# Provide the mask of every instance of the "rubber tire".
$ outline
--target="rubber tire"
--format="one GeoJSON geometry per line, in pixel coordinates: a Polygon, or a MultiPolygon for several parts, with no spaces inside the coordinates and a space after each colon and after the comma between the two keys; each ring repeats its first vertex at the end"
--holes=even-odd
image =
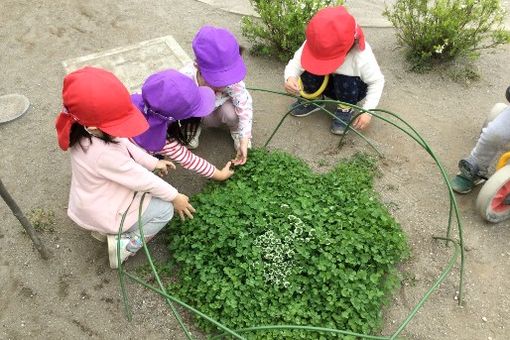
{"type": "Polygon", "coordinates": [[[503,212],[494,212],[491,207],[491,203],[500,189],[508,183],[510,186],[510,165],[506,165],[500,169],[492,176],[488,179],[479,192],[476,202],[476,207],[483,219],[484,219],[490,222],[497,223],[505,220],[510,217],[510,204],[503,212]]]}

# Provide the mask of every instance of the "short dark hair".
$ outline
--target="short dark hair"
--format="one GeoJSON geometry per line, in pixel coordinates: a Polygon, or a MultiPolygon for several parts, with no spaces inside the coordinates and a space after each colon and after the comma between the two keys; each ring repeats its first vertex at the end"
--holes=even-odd
{"type": "Polygon", "coordinates": [[[201,118],[193,117],[187,119],[181,120],[170,124],[167,130],[167,137],[175,139],[183,145],[187,146],[191,140],[195,135],[201,122],[201,118]]]}
{"type": "MultiPolygon", "coordinates": [[[[70,137],[70,142],[69,147],[71,147],[77,144],[78,144],[83,148],[81,144],[81,140],[84,138],[88,139],[91,144],[92,142],[92,137],[90,133],[85,130],[85,127],[78,123],[74,123],[71,128],[70,137]]],[[[114,138],[108,134],[104,132],[102,132],[102,136],[97,138],[102,140],[106,143],[118,143],[112,139],[114,138]]]]}

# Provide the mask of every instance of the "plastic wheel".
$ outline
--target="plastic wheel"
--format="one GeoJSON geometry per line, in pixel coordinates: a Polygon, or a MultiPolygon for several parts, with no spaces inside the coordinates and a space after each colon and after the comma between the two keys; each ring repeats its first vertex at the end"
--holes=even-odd
{"type": "Polygon", "coordinates": [[[510,165],[506,165],[500,169],[492,176],[491,176],[483,186],[478,195],[476,203],[477,208],[483,218],[489,222],[498,223],[510,217],[510,203],[510,190],[510,165]]]}

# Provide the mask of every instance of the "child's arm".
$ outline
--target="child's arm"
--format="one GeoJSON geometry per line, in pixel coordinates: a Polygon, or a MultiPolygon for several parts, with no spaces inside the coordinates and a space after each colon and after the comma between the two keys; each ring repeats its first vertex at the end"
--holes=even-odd
{"type": "Polygon", "coordinates": [[[127,147],[128,151],[135,162],[141,165],[148,170],[152,171],[155,170],[158,163],[158,158],[154,157],[141,148],[136,145],[128,139],[121,138],[120,140],[122,144],[123,144],[127,147]]]}
{"type": "Polygon", "coordinates": [[[360,72],[360,76],[361,80],[367,84],[367,92],[363,108],[367,110],[373,109],[377,107],[383,91],[385,80],[375,57],[369,45],[367,43],[366,50],[362,52],[363,54],[363,58],[361,58],[360,72]]]}
{"type": "MultiPolygon", "coordinates": [[[[171,185],[139,164],[132,158],[126,155],[122,145],[114,145],[105,152],[97,159],[97,170],[100,175],[107,179],[120,184],[134,191],[145,192],[149,192],[154,196],[166,201],[171,202],[179,195],[178,190],[171,185]]],[[[147,154],[148,157],[153,157],[147,154]]]]}
{"type": "Polygon", "coordinates": [[[224,90],[231,99],[234,107],[235,112],[239,119],[238,133],[240,139],[246,138],[251,139],[252,135],[253,105],[252,97],[246,88],[245,83],[243,81],[229,86],[224,90]]]}
{"type": "Polygon", "coordinates": [[[304,71],[301,64],[301,57],[304,45],[304,43],[303,43],[300,48],[296,51],[293,57],[288,63],[285,68],[284,73],[284,80],[287,84],[289,77],[295,78],[297,80],[301,75],[304,71]]]}
{"type": "Polygon", "coordinates": [[[222,170],[219,170],[213,165],[206,160],[194,154],[175,139],[170,139],[164,147],[159,153],[160,154],[180,164],[183,168],[194,171],[205,177],[220,181],[228,179],[234,172],[229,169],[230,165],[230,161],[222,170]]]}
{"type": "Polygon", "coordinates": [[[237,151],[237,155],[234,161],[235,165],[241,165],[246,164],[249,141],[251,139],[253,115],[252,98],[247,89],[244,82],[242,80],[241,82],[228,86],[225,91],[232,101],[235,113],[238,117],[239,120],[238,125],[238,130],[240,145],[237,151]]]}

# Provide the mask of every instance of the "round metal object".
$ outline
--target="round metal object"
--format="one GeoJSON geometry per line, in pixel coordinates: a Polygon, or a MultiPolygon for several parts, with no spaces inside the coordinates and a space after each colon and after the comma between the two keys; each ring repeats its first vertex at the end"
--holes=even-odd
{"type": "Polygon", "coordinates": [[[506,165],[500,169],[492,176],[491,176],[483,186],[478,195],[476,202],[477,209],[485,220],[496,223],[500,222],[510,217],[510,205],[508,204],[508,199],[510,195],[510,165],[506,165]]]}
{"type": "Polygon", "coordinates": [[[26,113],[30,105],[30,103],[27,97],[23,95],[17,94],[9,94],[0,96],[0,123],[3,123],[11,121],[17,118],[26,113]]]}

